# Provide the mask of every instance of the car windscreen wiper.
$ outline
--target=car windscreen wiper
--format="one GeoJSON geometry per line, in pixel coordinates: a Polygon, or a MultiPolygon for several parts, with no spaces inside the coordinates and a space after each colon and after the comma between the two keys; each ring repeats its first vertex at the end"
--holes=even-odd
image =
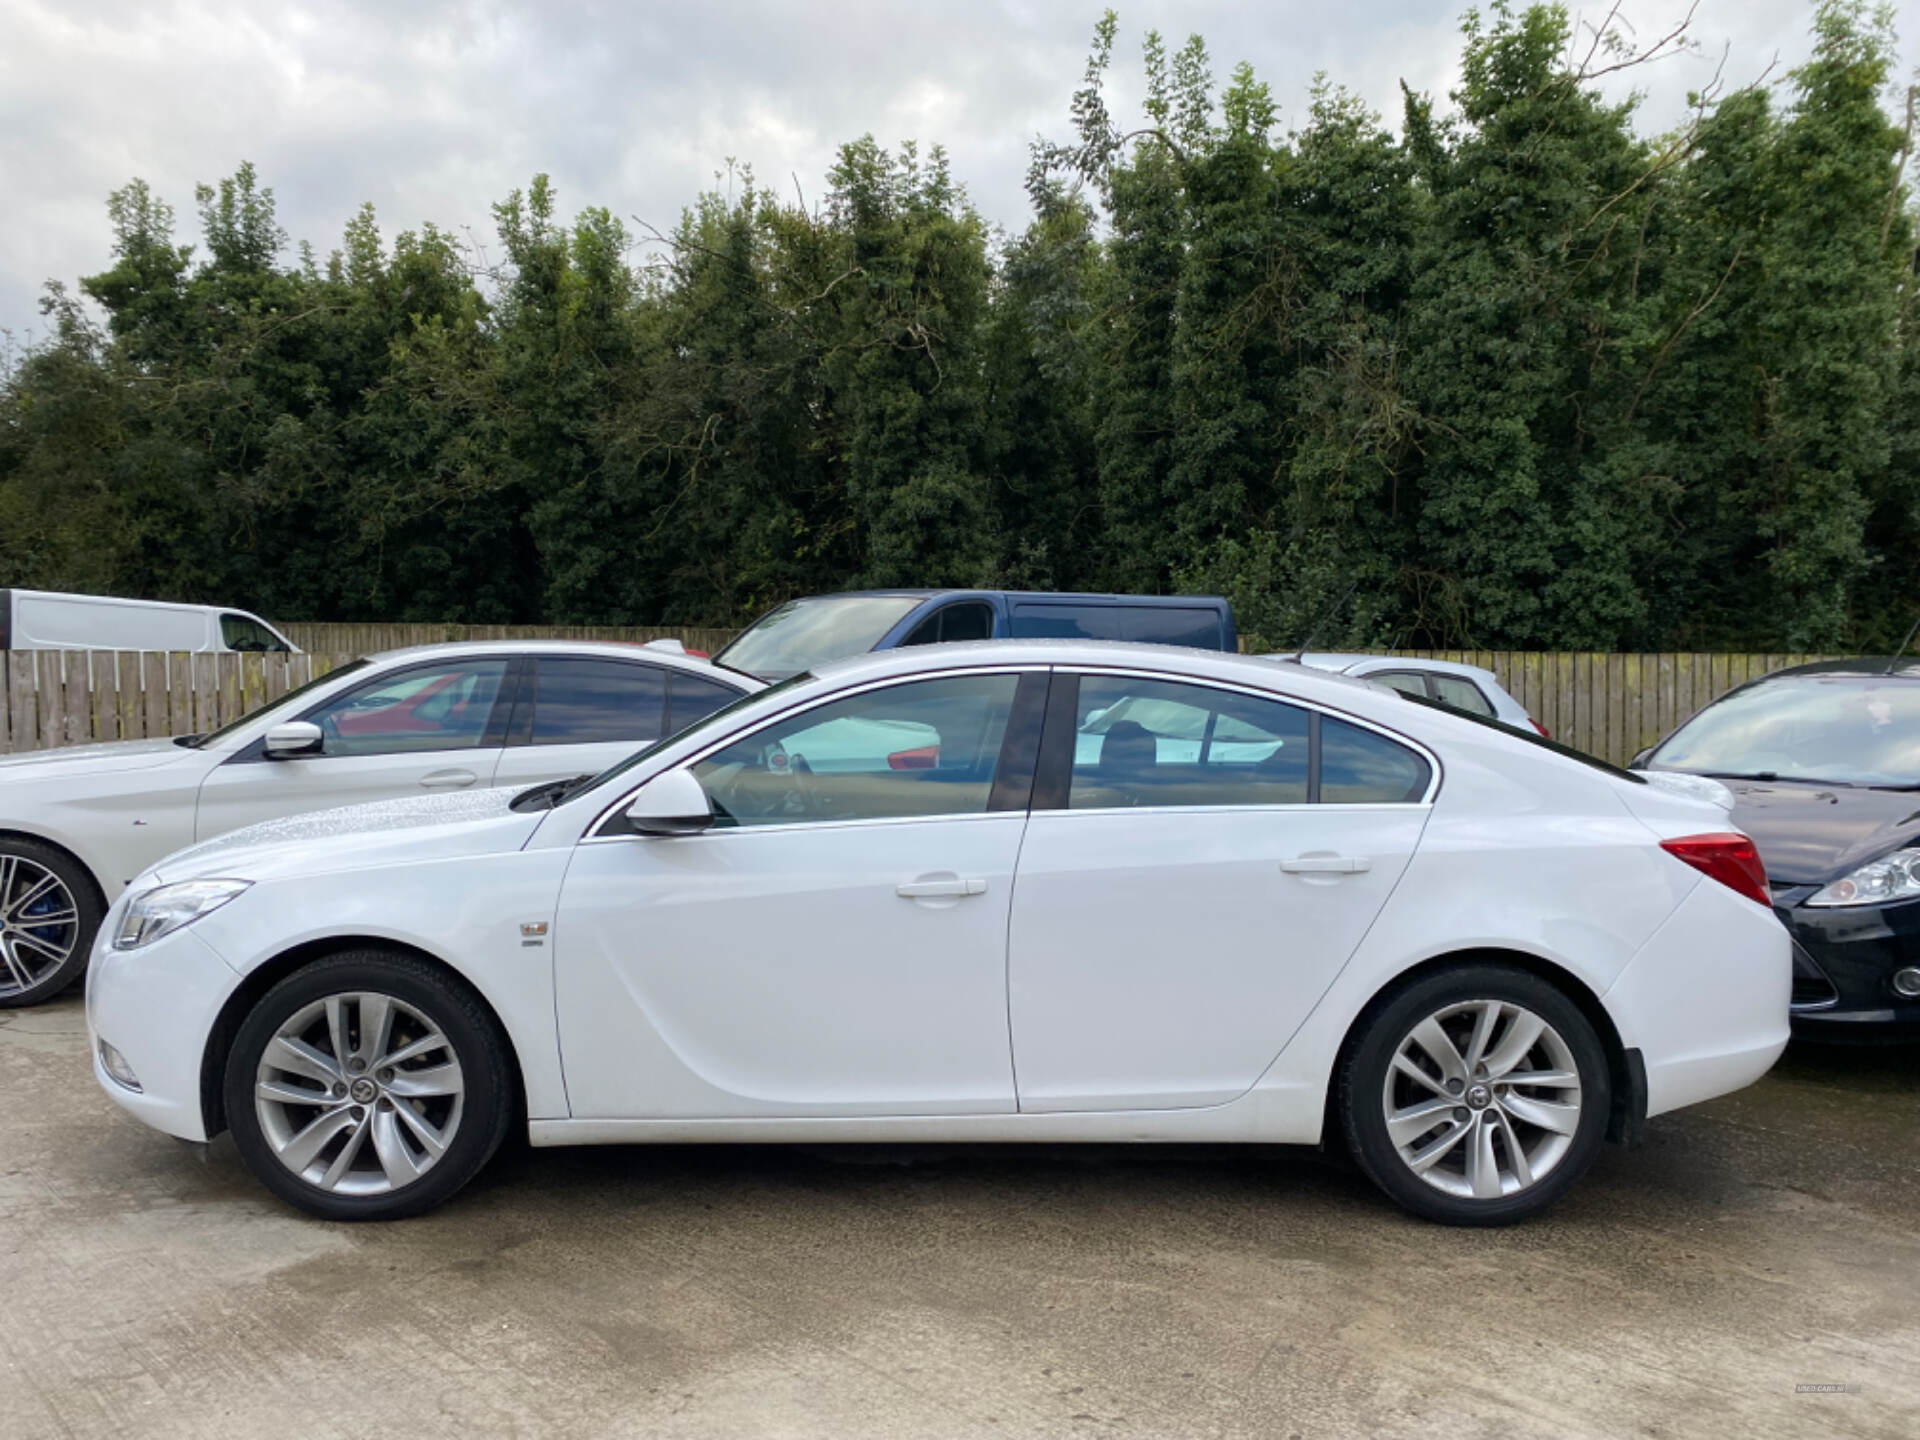
{"type": "Polygon", "coordinates": [[[508,806],[512,811],[521,812],[554,808],[565,801],[577,787],[592,779],[593,775],[583,774],[536,785],[515,795],[508,806]]]}
{"type": "Polygon", "coordinates": [[[1683,772],[1700,774],[1710,778],[1725,780],[1745,780],[1765,782],[1785,781],[1791,783],[1808,784],[1842,788],[1859,788],[1857,782],[1811,776],[1788,775],[1782,776],[1778,771],[1754,772],[1683,772]]]}

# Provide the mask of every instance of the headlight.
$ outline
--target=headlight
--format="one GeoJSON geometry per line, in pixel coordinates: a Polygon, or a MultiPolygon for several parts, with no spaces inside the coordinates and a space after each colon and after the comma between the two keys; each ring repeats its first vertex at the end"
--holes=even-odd
{"type": "Polygon", "coordinates": [[[1826,886],[1805,902],[1807,906],[1836,907],[1878,904],[1920,898],[1920,849],[1909,848],[1900,850],[1862,867],[1851,874],[1826,886]]]}
{"type": "Polygon", "coordinates": [[[121,950],[135,949],[194,922],[242,893],[253,882],[236,879],[207,879],[158,886],[132,897],[121,917],[113,942],[114,948],[121,950]]]}

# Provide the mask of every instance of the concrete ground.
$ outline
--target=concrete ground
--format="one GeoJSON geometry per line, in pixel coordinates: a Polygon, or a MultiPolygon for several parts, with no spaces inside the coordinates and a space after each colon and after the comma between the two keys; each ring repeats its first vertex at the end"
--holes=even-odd
{"type": "Polygon", "coordinates": [[[1545,1221],[1501,1232],[1450,1231],[1402,1218],[1345,1168],[1296,1151],[1047,1148],[875,1153],[840,1149],[644,1149],[510,1153],[447,1210],[396,1226],[336,1227],[298,1217],[253,1184],[226,1140],[200,1152],[140,1127],[94,1089],[78,1000],[0,1016],[0,1435],[28,1437],[639,1436],[1222,1436],[1902,1436],[1920,1430],[1920,1051],[1796,1051],[1749,1092],[1654,1122],[1645,1149],[1606,1151],[1583,1185],[1545,1221]]]}

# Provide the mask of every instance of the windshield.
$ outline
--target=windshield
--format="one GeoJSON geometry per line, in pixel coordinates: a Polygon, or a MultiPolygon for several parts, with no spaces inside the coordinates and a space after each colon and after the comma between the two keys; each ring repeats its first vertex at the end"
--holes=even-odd
{"type": "MultiPolygon", "coordinates": [[[[709,713],[671,735],[647,745],[600,773],[569,782],[546,803],[556,807],[621,775],[661,748],[718,725],[738,710],[762,699],[811,681],[814,677],[810,673],[801,672],[765,688],[740,696],[728,704],[709,713]]],[[[532,797],[535,791],[530,790],[515,797],[515,804],[532,797]]],[[[534,790],[545,790],[549,786],[539,786],[534,790]]]]}
{"type": "Polygon", "coordinates": [[[1759,683],[1732,693],[1701,711],[1665,742],[1648,760],[1649,766],[1721,777],[1817,781],[1867,786],[1920,786],[1920,685],[1907,678],[1848,676],[1797,676],[1759,683]]]}
{"type": "Polygon", "coordinates": [[[329,685],[368,666],[369,660],[359,658],[321,674],[290,691],[278,700],[261,707],[211,732],[191,737],[183,737],[183,743],[190,743],[193,748],[205,748],[226,738],[244,726],[248,726],[268,716],[284,712],[291,713],[310,692],[324,685],[329,685]]]}
{"type": "Polygon", "coordinates": [[[923,602],[924,596],[847,595],[809,598],[789,602],[758,619],[715,657],[715,662],[767,679],[779,679],[828,661],[870,651],[905,615],[923,602]]]}

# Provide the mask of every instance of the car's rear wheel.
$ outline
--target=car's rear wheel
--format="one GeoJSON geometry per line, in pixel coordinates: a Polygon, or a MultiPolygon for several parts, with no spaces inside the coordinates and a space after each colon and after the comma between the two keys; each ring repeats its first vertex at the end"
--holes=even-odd
{"type": "Polygon", "coordinates": [[[1590,1164],[1603,1138],[1611,1099],[1606,1053],[1591,1022],[1565,993],[1537,975],[1502,965],[1463,965],[1423,977],[1394,996],[1374,1014],[1342,1064],[1336,1101],[1350,1148],[1360,1167],[1398,1204],[1424,1218],[1460,1225],[1504,1225],[1536,1215],[1560,1198],[1590,1164]]]}
{"type": "Polygon", "coordinates": [[[512,1091],[507,1047],[490,1013],[465,983],[414,956],[375,949],[333,955],[301,969],[266,992],[243,1021],[227,1060],[224,1091],[227,1118],[244,1162],[268,1188],[302,1210],[332,1220],[401,1219],[441,1204],[469,1182],[500,1145],[510,1120],[512,1091]]]}
{"type": "Polygon", "coordinates": [[[0,1008],[16,1008],[44,1003],[58,996],[84,973],[105,908],[97,889],[83,867],[62,851],[25,838],[0,838],[0,1008]]]}

